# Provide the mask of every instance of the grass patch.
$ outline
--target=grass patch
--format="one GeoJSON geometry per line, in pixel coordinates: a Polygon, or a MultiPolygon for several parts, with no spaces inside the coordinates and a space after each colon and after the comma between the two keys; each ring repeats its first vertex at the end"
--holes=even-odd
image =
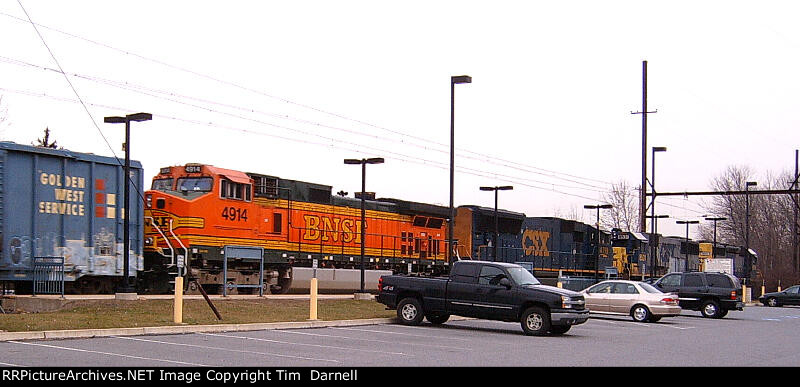
{"type": "MultiPolygon", "coordinates": [[[[61,310],[53,312],[10,314],[0,314],[0,330],[9,332],[79,329],[127,328],[178,325],[173,323],[173,302],[169,300],[145,300],[131,301],[109,300],[84,300],[72,302],[61,310]]],[[[204,300],[184,300],[183,315],[183,324],[194,325],[256,323],[306,321],[309,316],[309,300],[285,300],[263,299],[239,300],[215,300],[212,301],[224,320],[219,321],[204,300]]],[[[385,310],[385,306],[374,301],[348,300],[318,300],[318,319],[323,320],[340,320],[395,317],[395,311],[385,310]]]]}

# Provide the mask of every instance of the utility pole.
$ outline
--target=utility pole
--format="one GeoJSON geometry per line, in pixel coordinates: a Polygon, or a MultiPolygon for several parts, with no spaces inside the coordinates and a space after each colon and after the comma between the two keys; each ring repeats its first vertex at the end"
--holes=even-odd
{"type": "Polygon", "coordinates": [[[631,112],[631,114],[642,114],[642,148],[641,161],[642,159],[641,171],[640,202],[639,217],[640,225],[640,232],[646,232],[646,189],[647,179],[646,175],[647,159],[647,114],[658,112],[656,111],[649,112],[647,109],[647,62],[646,60],[642,62],[642,110],[639,112],[631,112]]]}
{"type": "MultiPolygon", "coordinates": [[[[794,202],[793,215],[792,239],[793,243],[792,255],[793,259],[793,268],[796,274],[798,270],[798,255],[800,255],[800,251],[798,251],[798,208],[800,205],[798,202],[797,194],[794,194],[789,197],[792,197],[794,202]]],[[[798,150],[795,150],[795,166],[794,179],[792,183],[792,190],[797,190],[798,186],[798,179],[800,176],[798,173],[798,150]]]]}

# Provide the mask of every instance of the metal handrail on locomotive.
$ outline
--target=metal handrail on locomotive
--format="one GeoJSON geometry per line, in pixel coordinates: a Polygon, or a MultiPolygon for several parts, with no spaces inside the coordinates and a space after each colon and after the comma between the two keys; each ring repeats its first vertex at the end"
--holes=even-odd
{"type": "MultiPolygon", "coordinates": [[[[145,267],[149,268],[142,276],[142,282],[154,292],[168,291],[170,278],[176,275],[187,275],[198,280],[205,290],[215,292],[221,290],[222,282],[223,255],[225,246],[256,246],[264,249],[265,280],[270,292],[279,294],[289,291],[292,281],[292,267],[310,267],[315,259],[325,268],[360,268],[361,228],[361,199],[331,195],[331,186],[286,179],[254,173],[247,173],[200,164],[187,164],[183,166],[164,167],[153,179],[152,189],[145,193],[145,227],[144,250],[145,267]]],[[[375,199],[371,197],[365,200],[365,269],[388,269],[397,272],[428,272],[436,274],[447,272],[445,247],[447,207],[412,202],[395,199],[375,199]]],[[[227,281],[239,284],[259,283],[259,268],[254,261],[234,260],[228,263],[227,281]]]]}

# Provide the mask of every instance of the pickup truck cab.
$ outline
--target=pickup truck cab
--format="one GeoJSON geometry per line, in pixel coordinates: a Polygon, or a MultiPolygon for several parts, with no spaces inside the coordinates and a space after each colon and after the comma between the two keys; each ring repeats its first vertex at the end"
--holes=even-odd
{"type": "Polygon", "coordinates": [[[399,322],[408,325],[419,325],[425,317],[432,324],[441,324],[447,321],[451,315],[512,322],[519,321],[526,335],[562,334],[568,331],[571,326],[587,322],[589,314],[583,296],[577,292],[541,284],[529,271],[516,264],[480,261],[462,260],[454,263],[449,277],[417,277],[405,275],[382,276],[379,282],[380,290],[376,300],[391,309],[396,309],[399,322]]]}

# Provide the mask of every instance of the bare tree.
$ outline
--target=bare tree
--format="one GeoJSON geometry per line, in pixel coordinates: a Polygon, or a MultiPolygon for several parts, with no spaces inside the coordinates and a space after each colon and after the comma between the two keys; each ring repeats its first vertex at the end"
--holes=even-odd
{"type": "MultiPolygon", "coordinates": [[[[717,242],[744,247],[749,239],[749,247],[758,254],[757,271],[754,284],[763,284],[769,289],[774,289],[780,284],[785,286],[796,283],[800,277],[794,267],[792,252],[792,228],[794,204],[789,195],[724,195],[714,196],[711,202],[705,206],[710,215],[725,217],[727,221],[717,222],[717,242]],[[746,212],[749,200],[749,220],[746,212]]],[[[716,191],[743,191],[747,181],[758,181],[757,189],[787,189],[794,176],[786,172],[779,174],[768,172],[761,178],[756,179],[751,169],[745,166],[731,166],[711,181],[711,188],[716,191]]],[[[701,238],[709,240],[713,237],[713,224],[704,224],[700,226],[701,238]]]]}
{"type": "Polygon", "coordinates": [[[558,209],[554,209],[554,217],[566,219],[575,221],[579,222],[583,222],[583,216],[582,209],[574,205],[572,205],[566,212],[562,213],[562,211],[558,209]]]}
{"type": "Polygon", "coordinates": [[[613,206],[611,209],[603,210],[601,214],[601,222],[602,226],[609,229],[614,228],[618,228],[627,231],[639,231],[638,187],[631,187],[629,183],[625,181],[620,181],[612,184],[611,190],[603,196],[605,201],[613,206]]]}
{"type": "Polygon", "coordinates": [[[38,147],[56,149],[58,148],[57,143],[54,139],[51,143],[50,140],[50,134],[49,127],[48,127],[44,130],[44,134],[43,138],[39,138],[34,145],[38,147]]]}

